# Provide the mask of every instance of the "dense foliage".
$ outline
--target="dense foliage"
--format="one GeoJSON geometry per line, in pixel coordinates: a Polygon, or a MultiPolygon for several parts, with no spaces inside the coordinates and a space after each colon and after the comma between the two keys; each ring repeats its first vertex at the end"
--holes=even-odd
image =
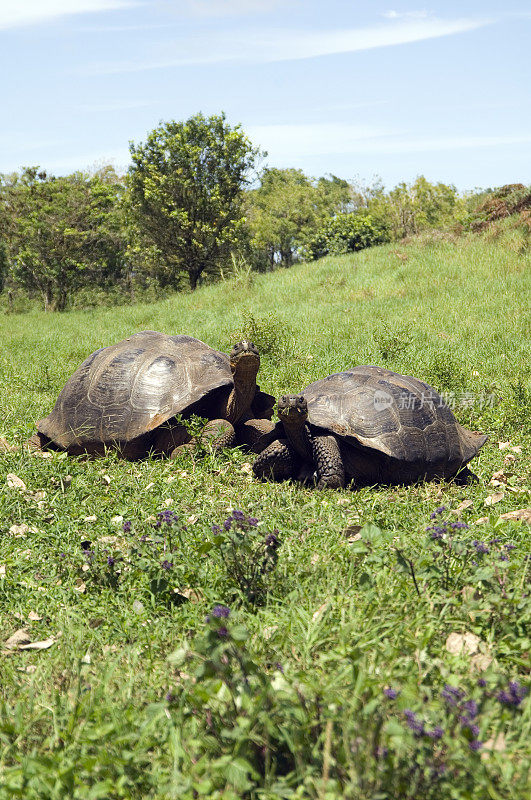
{"type": "Polygon", "coordinates": [[[507,220],[518,230],[523,251],[528,248],[531,231],[531,189],[520,183],[460,196],[454,186],[430,182],[421,175],[412,184],[401,183],[387,192],[379,181],[365,187],[332,175],[313,178],[299,169],[266,167],[255,172],[263,153],[253,146],[239,125],[229,126],[224,114],[207,117],[199,113],[185,121],[161,123],[141,144],[130,143],[132,163],[127,176],[119,176],[110,165],[90,172],[56,177],[34,166],[0,178],[0,303],[9,311],[27,310],[38,297],[47,310],[118,304],[141,299],[152,300],[168,290],[179,291],[233,275],[248,283],[254,273],[292,266],[295,262],[354,251],[432,231],[443,231],[453,234],[490,230],[494,235],[507,220]]]}
{"type": "MultiPolygon", "coordinates": [[[[0,224],[5,238],[2,249],[11,263],[11,276],[13,283],[32,293],[37,293],[42,297],[45,309],[63,310],[72,292],[86,285],[100,286],[111,285],[122,278],[125,239],[121,215],[121,203],[122,185],[112,169],[105,169],[90,175],[79,173],[64,177],[55,177],[34,168],[27,168],[20,174],[5,177],[0,183],[0,224]]],[[[6,258],[0,256],[0,272],[4,272],[1,265],[6,258]]]]}

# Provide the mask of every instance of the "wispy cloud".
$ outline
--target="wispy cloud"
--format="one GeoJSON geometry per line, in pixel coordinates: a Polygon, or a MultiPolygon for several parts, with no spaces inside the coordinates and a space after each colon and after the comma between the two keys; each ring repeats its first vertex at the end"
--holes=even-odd
{"type": "Polygon", "coordinates": [[[77,106],[77,110],[83,113],[91,113],[108,112],[132,110],[151,106],[156,101],[123,101],[118,100],[114,101],[99,103],[82,103],[77,106]]]}
{"type": "Polygon", "coordinates": [[[430,152],[524,144],[531,142],[531,135],[523,134],[489,135],[465,135],[459,136],[411,138],[405,131],[392,131],[342,123],[312,123],[308,124],[292,124],[246,126],[246,132],[254,143],[266,149],[270,157],[296,160],[301,157],[316,156],[331,154],[378,154],[383,155],[390,154],[430,152]]]}
{"type": "Polygon", "coordinates": [[[101,74],[139,71],[172,67],[202,65],[234,61],[257,63],[305,59],[404,44],[471,31],[492,23],[494,20],[463,18],[448,20],[426,18],[384,23],[376,26],[355,29],[320,31],[249,29],[213,34],[209,32],[199,36],[174,41],[170,44],[157,45],[152,54],[139,55],[132,61],[98,63],[87,68],[90,74],[101,74]]]}
{"type": "Polygon", "coordinates": [[[271,11],[280,6],[286,4],[286,0],[189,0],[185,3],[190,12],[196,15],[212,17],[213,16],[225,16],[258,13],[271,11]]]}
{"type": "Polygon", "coordinates": [[[31,25],[63,16],[86,13],[102,12],[127,8],[141,4],[135,0],[0,0],[0,29],[10,28],[31,25]]]}

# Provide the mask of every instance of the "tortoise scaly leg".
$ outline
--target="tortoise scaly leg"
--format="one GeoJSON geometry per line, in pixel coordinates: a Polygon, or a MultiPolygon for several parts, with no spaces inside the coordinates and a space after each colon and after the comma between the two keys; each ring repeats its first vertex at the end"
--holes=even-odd
{"type": "Polygon", "coordinates": [[[216,452],[224,448],[233,446],[235,443],[236,435],[233,425],[225,419],[216,419],[208,422],[204,427],[201,433],[200,440],[203,446],[207,449],[211,448],[216,452]]]}
{"type": "Polygon", "coordinates": [[[244,445],[251,449],[256,453],[262,452],[271,442],[270,434],[275,430],[276,425],[271,420],[251,418],[239,423],[235,427],[237,444],[244,445]]]}
{"type": "Polygon", "coordinates": [[[314,462],[316,464],[318,480],[317,487],[319,489],[332,488],[330,489],[344,488],[345,484],[345,474],[342,456],[341,455],[339,445],[335,436],[331,435],[322,435],[312,437],[312,446],[314,462]]]}
{"type": "Polygon", "coordinates": [[[290,445],[287,440],[281,439],[275,441],[266,448],[255,460],[253,466],[254,475],[259,479],[280,481],[284,479],[295,478],[299,460],[294,450],[290,445]]]}

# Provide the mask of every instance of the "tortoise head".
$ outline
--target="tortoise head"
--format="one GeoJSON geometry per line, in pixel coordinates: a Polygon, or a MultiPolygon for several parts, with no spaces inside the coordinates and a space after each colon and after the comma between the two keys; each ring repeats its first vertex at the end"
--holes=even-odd
{"type": "Polygon", "coordinates": [[[236,371],[247,374],[252,373],[257,374],[260,364],[260,356],[257,348],[251,341],[243,341],[233,346],[229,355],[231,370],[234,376],[236,371]]]}
{"type": "Polygon", "coordinates": [[[286,395],[279,398],[277,405],[277,411],[279,419],[285,424],[299,426],[305,424],[308,418],[308,409],[307,402],[303,395],[286,395]]]}

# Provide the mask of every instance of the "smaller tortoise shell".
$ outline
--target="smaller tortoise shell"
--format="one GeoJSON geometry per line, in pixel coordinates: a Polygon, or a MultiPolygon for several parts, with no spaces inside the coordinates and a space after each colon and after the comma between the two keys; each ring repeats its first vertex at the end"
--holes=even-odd
{"type": "Polygon", "coordinates": [[[232,387],[233,382],[229,358],[226,354],[215,350],[199,340],[185,335],[172,336],[153,331],[143,331],[111,346],[97,350],[86,359],[65,384],[51,413],[37,423],[38,430],[62,448],[87,445],[93,442],[105,443],[128,442],[152,430],[217,390],[232,387]]]}
{"type": "Polygon", "coordinates": [[[358,366],[314,382],[301,391],[308,403],[308,420],[311,425],[328,430],[354,445],[359,444],[380,452],[394,460],[424,465],[446,464],[450,472],[458,469],[475,456],[487,437],[467,430],[458,423],[449,407],[432,387],[417,378],[401,375],[377,366],[358,366]]]}

